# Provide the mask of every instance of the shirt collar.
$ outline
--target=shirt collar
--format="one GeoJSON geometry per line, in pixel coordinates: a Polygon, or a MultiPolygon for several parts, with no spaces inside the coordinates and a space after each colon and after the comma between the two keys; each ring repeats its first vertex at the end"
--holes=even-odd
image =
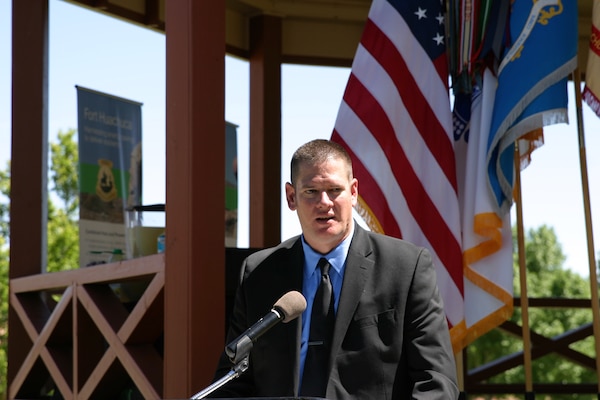
{"type": "Polygon", "coordinates": [[[323,254],[317,252],[308,245],[305,240],[304,235],[301,235],[302,244],[304,252],[304,273],[305,277],[310,277],[315,270],[318,262],[320,258],[326,258],[334,270],[342,277],[342,271],[344,267],[350,245],[354,233],[355,225],[355,221],[348,236],[337,246],[328,253],[323,255],[323,254]]]}

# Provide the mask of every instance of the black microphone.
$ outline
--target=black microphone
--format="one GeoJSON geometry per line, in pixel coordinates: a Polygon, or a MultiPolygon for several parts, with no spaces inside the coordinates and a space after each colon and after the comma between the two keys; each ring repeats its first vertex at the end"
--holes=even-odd
{"type": "Polygon", "coordinates": [[[270,312],[245,331],[243,334],[225,347],[225,352],[232,363],[236,364],[248,355],[257,339],[280,321],[286,323],[291,321],[298,317],[306,308],[306,301],[303,295],[297,291],[290,291],[283,295],[274,305],[270,312]]]}

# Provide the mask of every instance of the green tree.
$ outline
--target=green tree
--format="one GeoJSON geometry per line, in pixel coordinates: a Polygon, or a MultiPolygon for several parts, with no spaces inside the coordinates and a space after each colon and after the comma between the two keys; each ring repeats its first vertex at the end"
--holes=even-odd
{"type": "Polygon", "coordinates": [[[79,199],[78,170],[79,162],[77,142],[73,139],[77,130],[71,129],[66,132],[59,131],[57,137],[59,142],[50,144],[51,160],[50,177],[54,187],[50,190],[57,195],[64,205],[64,210],[69,218],[73,220],[77,218],[79,199]]]}
{"type": "Polygon", "coordinates": [[[50,200],[48,207],[48,260],[47,271],[52,272],[69,269],[79,268],[79,231],[77,222],[79,202],[78,175],[78,147],[74,140],[75,130],[71,129],[66,132],[59,131],[57,137],[59,142],[50,144],[50,157],[51,161],[50,172],[50,182],[54,185],[49,191],[58,198],[58,205],[50,200]]]}
{"type": "MultiPolygon", "coordinates": [[[[51,164],[49,173],[51,186],[49,190],[50,194],[48,202],[48,264],[46,268],[48,272],[77,268],[79,263],[78,204],[78,156],[77,145],[74,140],[75,130],[71,129],[66,132],[58,132],[58,143],[50,143],[50,156],[51,164]]],[[[5,283],[0,286],[0,398],[4,399],[7,395],[7,344],[8,332],[7,328],[8,308],[9,228],[10,166],[10,161],[5,170],[0,170],[0,280],[5,283]]]]}
{"type": "MultiPolygon", "coordinates": [[[[588,281],[574,272],[564,269],[565,255],[554,231],[551,227],[543,225],[536,229],[531,229],[526,233],[525,242],[526,277],[528,298],[550,297],[555,298],[591,298],[590,286],[588,281]]],[[[532,331],[549,338],[554,337],[591,322],[592,314],[590,309],[579,309],[563,308],[549,309],[529,307],[529,324],[532,331]]],[[[576,364],[574,364],[555,354],[550,354],[532,361],[532,379],[534,383],[588,383],[597,381],[595,372],[576,364]]],[[[471,344],[467,349],[468,369],[474,368],[506,356],[523,350],[522,340],[498,329],[494,329],[471,344]]],[[[489,379],[491,383],[522,383],[526,380],[523,367],[517,367],[489,379]]],[[[521,290],[520,285],[516,233],[513,228],[514,252],[513,263],[515,296],[520,296],[521,290]]],[[[595,357],[593,338],[589,338],[575,343],[571,347],[591,357],[595,357]]],[[[554,395],[551,399],[592,399],[596,396],[570,394],[568,395],[554,395]]],[[[511,318],[512,322],[522,325],[522,309],[516,308],[511,318]]]]}

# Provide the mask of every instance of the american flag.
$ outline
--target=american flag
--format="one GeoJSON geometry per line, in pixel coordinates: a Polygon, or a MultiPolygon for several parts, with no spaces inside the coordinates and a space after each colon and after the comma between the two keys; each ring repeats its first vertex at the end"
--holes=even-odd
{"type": "Polygon", "coordinates": [[[455,350],[459,350],[464,330],[462,257],[459,207],[452,120],[449,97],[444,8],[441,0],[373,0],[335,124],[332,140],[340,143],[347,148],[353,160],[355,176],[359,179],[359,211],[372,230],[408,240],[431,250],[436,264],[439,286],[443,297],[455,350]]]}

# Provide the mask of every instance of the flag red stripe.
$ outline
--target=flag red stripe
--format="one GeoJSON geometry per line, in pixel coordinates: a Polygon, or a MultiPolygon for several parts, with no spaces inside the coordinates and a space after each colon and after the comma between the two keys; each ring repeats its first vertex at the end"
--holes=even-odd
{"type": "Polygon", "coordinates": [[[386,235],[400,238],[402,236],[400,228],[391,210],[384,194],[374,178],[361,161],[335,129],[332,135],[332,140],[344,146],[352,159],[353,167],[355,176],[360,176],[359,189],[360,195],[369,206],[374,215],[382,226],[386,235]]]}
{"type": "MultiPolygon", "coordinates": [[[[390,163],[396,181],[399,185],[406,200],[410,211],[443,264],[447,266],[462,265],[460,245],[435,205],[431,200],[409,161],[403,149],[397,141],[394,129],[381,106],[360,81],[351,72],[344,100],[354,111],[367,127],[379,144],[390,163]]],[[[460,270],[450,270],[449,272],[458,287],[462,287],[462,276],[460,270]]],[[[386,224],[383,229],[388,229],[386,224]]]]}
{"type": "Polygon", "coordinates": [[[457,184],[453,146],[444,128],[440,123],[437,115],[431,108],[422,92],[424,88],[420,88],[408,68],[404,59],[390,40],[372,21],[368,18],[361,43],[386,71],[394,82],[397,89],[403,99],[408,99],[403,103],[409,114],[413,116],[413,120],[425,142],[456,192],[457,192],[457,184]]]}
{"type": "Polygon", "coordinates": [[[599,28],[592,24],[591,30],[590,41],[590,51],[599,56],[600,56],[600,32],[599,28]]]}

